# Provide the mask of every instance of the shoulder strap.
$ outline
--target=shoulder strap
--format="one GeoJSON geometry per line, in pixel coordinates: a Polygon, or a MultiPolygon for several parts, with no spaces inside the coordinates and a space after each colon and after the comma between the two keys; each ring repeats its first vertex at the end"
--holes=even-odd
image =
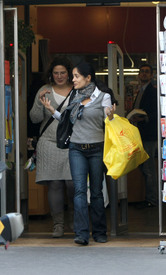
{"type": "Polygon", "coordinates": [[[72,89],[70,93],[69,104],[71,103],[71,102],[74,98],[76,94],[76,90],[74,89],[72,89]]]}
{"type": "Polygon", "coordinates": [[[71,90],[66,97],[58,107],[57,110],[57,111],[61,112],[60,111],[63,105],[72,92],[72,90],[71,90]]]}
{"type": "Polygon", "coordinates": [[[51,116],[43,128],[39,136],[39,139],[41,137],[44,132],[52,122],[54,119],[54,118],[55,117],[51,116]]]}
{"type": "MultiPolygon", "coordinates": [[[[51,116],[43,128],[39,137],[40,138],[44,132],[52,122],[54,120],[53,116],[51,116]]],[[[70,93],[71,95],[73,90],[71,90],[66,97],[58,107],[57,110],[58,111],[60,112],[61,109],[66,100],[70,95],[70,93]]]]}

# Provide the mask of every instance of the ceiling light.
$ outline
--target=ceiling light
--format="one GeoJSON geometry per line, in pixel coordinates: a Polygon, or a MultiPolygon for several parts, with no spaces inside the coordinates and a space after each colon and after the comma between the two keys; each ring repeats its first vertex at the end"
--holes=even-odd
{"type": "Polygon", "coordinates": [[[152,1],[152,4],[156,5],[160,3],[159,1],[152,1]]]}
{"type": "MultiPolygon", "coordinates": [[[[139,69],[135,69],[129,68],[128,69],[124,69],[123,71],[123,75],[125,76],[129,75],[127,76],[131,75],[135,75],[135,76],[139,74],[139,69]]],[[[96,72],[96,75],[108,75],[108,69],[104,69],[102,72],[96,72]]],[[[117,69],[117,75],[119,75],[119,69],[117,69]]]]}
{"type": "MultiPolygon", "coordinates": [[[[124,67],[123,72],[138,72],[139,74],[139,69],[135,68],[137,69],[131,68],[127,68],[125,69],[124,67]]],[[[103,69],[103,71],[108,72],[108,69],[103,69]]],[[[119,72],[119,69],[117,69],[117,72],[119,72]]]]}

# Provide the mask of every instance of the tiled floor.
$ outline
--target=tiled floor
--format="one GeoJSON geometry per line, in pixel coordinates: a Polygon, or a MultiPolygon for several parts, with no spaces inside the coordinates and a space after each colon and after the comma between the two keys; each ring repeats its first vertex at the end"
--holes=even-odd
{"type": "MultiPolygon", "coordinates": [[[[110,217],[110,210],[109,206],[106,210],[107,215],[108,235],[108,242],[104,244],[99,244],[94,242],[93,238],[90,238],[89,246],[92,247],[152,247],[152,246],[157,248],[160,244],[160,240],[166,240],[166,236],[162,237],[159,236],[158,215],[158,207],[152,208],[148,208],[137,210],[134,204],[128,204],[128,233],[123,235],[112,236],[110,233],[111,228],[110,217]]],[[[66,221],[65,226],[65,232],[64,237],[56,239],[52,237],[52,220],[50,214],[45,216],[29,216],[29,226],[25,230],[21,237],[11,244],[15,246],[37,246],[50,247],[54,246],[59,247],[69,247],[78,246],[73,242],[74,234],[71,230],[66,221]]],[[[65,221],[67,217],[67,209],[65,212],[65,221]]]]}

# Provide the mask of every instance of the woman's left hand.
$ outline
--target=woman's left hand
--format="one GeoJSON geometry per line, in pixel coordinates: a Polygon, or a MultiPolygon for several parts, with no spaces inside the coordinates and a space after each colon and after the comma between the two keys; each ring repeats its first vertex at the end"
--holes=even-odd
{"type": "Polygon", "coordinates": [[[113,119],[113,115],[116,109],[116,104],[114,103],[110,109],[110,107],[106,107],[105,110],[105,114],[107,115],[109,120],[112,120],[113,119]]]}
{"type": "Polygon", "coordinates": [[[40,101],[45,107],[46,108],[53,114],[55,113],[55,110],[51,104],[51,101],[46,97],[42,97],[41,96],[40,101]]]}

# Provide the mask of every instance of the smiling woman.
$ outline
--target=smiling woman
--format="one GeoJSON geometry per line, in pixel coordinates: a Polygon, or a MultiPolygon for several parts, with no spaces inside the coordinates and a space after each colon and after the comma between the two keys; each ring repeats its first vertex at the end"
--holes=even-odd
{"type": "MultiPolygon", "coordinates": [[[[86,77],[85,77],[79,73],[78,69],[76,68],[74,68],[73,71],[73,78],[74,88],[76,89],[80,89],[87,86],[92,80],[93,82],[93,78],[91,81],[91,76],[87,74],[86,73],[86,77]]],[[[94,78],[95,76],[95,72],[93,76],[94,78]]],[[[90,100],[89,98],[88,100],[90,100]]]]}
{"type": "Polygon", "coordinates": [[[59,109],[62,113],[68,105],[69,95],[72,88],[72,76],[71,72],[72,68],[71,62],[64,56],[54,58],[49,67],[46,74],[46,85],[42,86],[37,93],[35,99],[33,106],[30,112],[30,116],[33,123],[41,123],[40,133],[44,129],[51,117],[52,121],[40,137],[37,146],[36,176],[36,183],[48,186],[48,200],[53,221],[53,237],[62,237],[64,233],[64,193],[66,187],[69,213],[69,221],[71,228],[73,225],[73,196],[74,190],[70,170],[68,158],[68,150],[63,151],[57,147],[56,134],[58,124],[58,120],[50,115],[54,113],[54,109],[59,109]]]}
{"type": "MultiPolygon", "coordinates": [[[[55,66],[52,73],[53,75],[54,83],[55,81],[56,85],[56,92],[61,94],[62,92],[57,89],[57,85],[60,85],[61,88],[63,85],[66,85],[68,78],[68,74],[67,70],[64,66],[58,65],[59,66],[55,66]]],[[[66,95],[66,91],[64,89],[65,94],[63,95],[66,95]]]]}

